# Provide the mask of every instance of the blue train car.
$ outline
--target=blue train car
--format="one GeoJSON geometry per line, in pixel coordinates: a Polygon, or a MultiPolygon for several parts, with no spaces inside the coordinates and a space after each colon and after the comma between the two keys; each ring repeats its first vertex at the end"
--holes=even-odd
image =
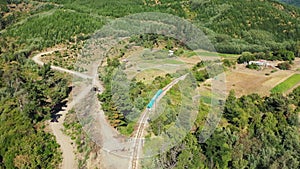
{"type": "Polygon", "coordinates": [[[148,104],[147,107],[149,109],[151,109],[153,106],[156,100],[161,94],[163,91],[162,89],[158,90],[157,92],[148,104]]]}
{"type": "Polygon", "coordinates": [[[148,103],[147,108],[150,109],[152,108],[155,101],[156,100],[152,100],[148,103]]]}

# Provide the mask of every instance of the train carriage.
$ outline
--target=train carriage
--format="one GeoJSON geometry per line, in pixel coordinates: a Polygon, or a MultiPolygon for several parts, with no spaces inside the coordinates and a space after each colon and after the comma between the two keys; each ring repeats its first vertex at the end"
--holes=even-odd
{"type": "Polygon", "coordinates": [[[148,104],[147,107],[149,109],[151,109],[153,106],[158,97],[162,94],[163,90],[161,89],[157,91],[157,92],[148,104]]]}

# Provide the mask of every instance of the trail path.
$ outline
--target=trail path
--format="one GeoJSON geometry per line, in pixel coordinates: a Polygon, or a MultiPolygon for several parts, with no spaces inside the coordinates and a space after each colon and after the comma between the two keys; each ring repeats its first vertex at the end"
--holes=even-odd
{"type": "MultiPolygon", "coordinates": [[[[103,87],[101,83],[98,78],[98,73],[94,71],[94,76],[92,76],[82,73],[66,69],[61,67],[55,66],[51,66],[51,69],[62,72],[68,73],[74,76],[74,77],[78,77],[83,79],[87,82],[91,82],[83,86],[79,86],[80,89],[76,89],[80,92],[78,93],[74,92],[71,102],[68,103],[66,108],[58,113],[60,117],[57,122],[50,122],[50,126],[55,137],[62,150],[62,154],[63,160],[61,166],[62,169],[73,169],[77,168],[77,162],[75,156],[75,150],[72,145],[72,141],[69,136],[65,135],[62,131],[64,128],[63,124],[66,116],[67,112],[71,109],[76,105],[81,105],[83,100],[90,94],[93,87],[96,87],[103,91],[103,87]]],[[[96,120],[101,126],[100,139],[109,140],[112,138],[116,138],[119,134],[114,128],[110,126],[110,125],[106,119],[103,111],[100,104],[98,101],[97,97],[92,97],[93,102],[97,103],[94,108],[90,108],[90,112],[96,112],[97,117],[96,120]]],[[[63,48],[55,48],[48,51],[39,53],[33,56],[32,60],[39,65],[43,65],[45,63],[40,59],[44,55],[50,54],[56,51],[66,50],[63,48]]],[[[106,166],[105,165],[107,156],[105,157],[101,157],[103,162],[102,165],[106,166]]],[[[109,152],[109,150],[105,150],[103,151],[109,152]]],[[[126,164],[126,160],[124,163],[126,164]]]]}
{"type": "Polygon", "coordinates": [[[72,141],[69,136],[65,135],[62,131],[64,127],[63,124],[66,115],[69,110],[71,109],[70,104],[69,104],[66,109],[58,113],[61,115],[58,122],[50,122],[50,126],[58,144],[59,144],[62,151],[63,160],[62,163],[61,168],[64,169],[73,169],[77,168],[77,164],[75,159],[75,155],[74,151],[75,151],[72,145],[72,141]]]}
{"type": "MultiPolygon", "coordinates": [[[[59,144],[62,151],[62,155],[63,159],[61,166],[62,169],[73,169],[77,168],[77,163],[75,157],[75,150],[72,145],[72,141],[69,136],[63,133],[64,126],[63,125],[67,112],[71,109],[76,102],[83,95],[78,95],[77,98],[73,98],[73,101],[67,104],[67,107],[63,110],[57,113],[61,116],[60,117],[57,122],[50,122],[50,129],[51,127],[53,133],[56,138],[57,143],[59,144]]],[[[85,79],[91,79],[91,77],[78,72],[73,71],[62,68],[61,67],[51,66],[52,69],[55,70],[72,74],[85,79]]],[[[56,51],[65,50],[63,49],[52,49],[51,51],[43,52],[36,55],[31,59],[36,63],[40,65],[44,64],[40,59],[41,56],[48,54],[50,54],[56,51]]]]}

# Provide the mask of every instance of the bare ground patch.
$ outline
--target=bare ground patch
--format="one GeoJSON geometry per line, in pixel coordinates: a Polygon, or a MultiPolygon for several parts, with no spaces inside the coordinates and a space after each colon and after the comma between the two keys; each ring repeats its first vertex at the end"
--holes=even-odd
{"type": "Polygon", "coordinates": [[[233,89],[238,97],[244,95],[254,93],[256,93],[262,96],[268,95],[270,94],[270,90],[278,84],[285,80],[290,76],[296,72],[293,70],[279,70],[271,68],[266,68],[262,70],[253,70],[245,68],[245,65],[237,65],[237,68],[226,73],[226,82],[227,90],[229,91],[233,89]]]}

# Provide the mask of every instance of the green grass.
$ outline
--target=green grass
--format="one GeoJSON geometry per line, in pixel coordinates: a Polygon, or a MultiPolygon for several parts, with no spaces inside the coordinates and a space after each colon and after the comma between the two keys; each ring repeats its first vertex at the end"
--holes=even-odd
{"type": "Polygon", "coordinates": [[[184,51],[184,56],[187,57],[191,57],[197,55],[208,57],[238,57],[238,55],[236,54],[228,54],[215,52],[203,51],[199,52],[191,51],[184,51]]]}
{"type": "Polygon", "coordinates": [[[219,101],[219,99],[215,96],[201,96],[200,99],[202,102],[208,105],[212,105],[211,104],[219,101]]]}
{"type": "Polygon", "coordinates": [[[124,135],[126,136],[130,136],[134,130],[134,125],[135,127],[136,122],[129,122],[127,126],[122,126],[118,128],[119,132],[124,135]]]}
{"type": "Polygon", "coordinates": [[[236,54],[228,54],[222,53],[218,53],[218,56],[226,58],[230,57],[234,58],[238,58],[240,56],[236,54]]]}
{"type": "Polygon", "coordinates": [[[199,56],[204,56],[219,57],[228,58],[232,57],[235,58],[239,56],[240,55],[234,54],[229,54],[214,52],[199,52],[197,54],[201,55],[199,56]]]}
{"type": "Polygon", "coordinates": [[[298,83],[300,82],[300,74],[295,74],[293,75],[283,82],[274,87],[271,91],[271,93],[281,93],[285,92],[294,86],[298,83]]]}
{"type": "Polygon", "coordinates": [[[194,51],[184,51],[184,56],[187,57],[191,57],[197,55],[198,53],[194,51]]]}
{"type": "Polygon", "coordinates": [[[211,96],[202,96],[201,99],[203,102],[203,103],[210,104],[211,104],[212,98],[211,96]]]}
{"type": "Polygon", "coordinates": [[[212,52],[200,52],[196,53],[199,54],[201,56],[206,56],[217,57],[220,55],[218,53],[212,52]]]}
{"type": "Polygon", "coordinates": [[[166,59],[163,61],[167,64],[185,64],[181,61],[180,61],[173,59],[166,59]]]}

